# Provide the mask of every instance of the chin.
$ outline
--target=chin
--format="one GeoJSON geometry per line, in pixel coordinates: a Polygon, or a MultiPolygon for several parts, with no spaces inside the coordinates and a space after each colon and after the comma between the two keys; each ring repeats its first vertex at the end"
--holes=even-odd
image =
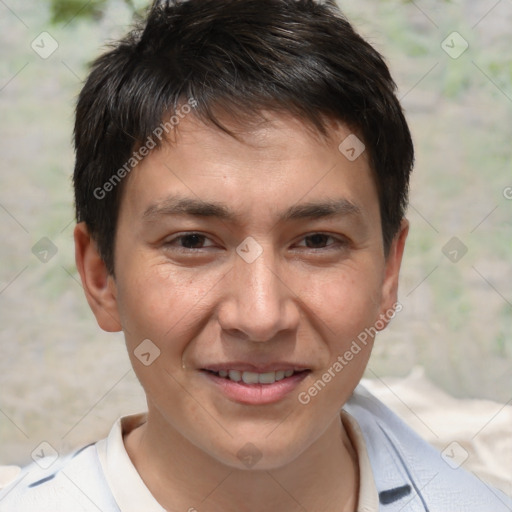
{"type": "Polygon", "coordinates": [[[291,443],[289,437],[285,438],[275,435],[273,439],[268,437],[262,436],[260,431],[260,435],[250,436],[234,436],[229,446],[214,451],[210,449],[210,455],[216,459],[222,464],[238,470],[267,471],[281,468],[293,462],[307,447],[303,441],[299,440],[291,443]]]}

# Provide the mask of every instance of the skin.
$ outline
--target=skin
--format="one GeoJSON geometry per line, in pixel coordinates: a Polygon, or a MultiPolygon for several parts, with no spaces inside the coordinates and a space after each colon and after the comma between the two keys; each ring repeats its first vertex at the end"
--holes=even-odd
{"type": "Polygon", "coordinates": [[[396,304],[399,270],[409,223],[404,219],[388,254],[384,255],[377,191],[365,152],[352,163],[337,148],[351,131],[341,123],[331,123],[328,137],[320,137],[296,118],[269,113],[267,122],[246,129],[229,119],[223,121],[238,132],[239,141],[189,114],[180,124],[173,140],[145,158],[129,176],[124,188],[115,243],[115,278],[109,275],[83,222],[75,228],[76,260],[88,301],[101,327],[107,331],[123,330],[133,367],[147,395],[148,421],[124,437],[127,452],[154,497],[168,510],[249,511],[273,510],[355,511],[359,483],[357,457],[338,414],[362,376],[373,346],[373,339],[305,406],[298,401],[298,394],[308,390],[365,329],[372,326],[396,304]],[[283,360],[311,369],[296,389],[276,403],[253,405],[237,402],[224,396],[201,369],[228,361],[246,361],[261,365],[283,360]],[[158,210],[173,193],[203,201],[223,202],[239,215],[235,220],[164,213],[158,210]],[[328,199],[344,199],[357,207],[358,212],[327,218],[279,221],[279,213],[294,205],[328,199]],[[147,367],[134,356],[134,349],[147,338],[160,349],[160,356],[147,367]],[[251,264],[241,258],[235,250],[250,235],[264,251],[251,264]],[[262,459],[250,468],[236,455],[248,442],[255,446],[262,459]],[[176,238],[195,231],[206,238],[176,238]]]}

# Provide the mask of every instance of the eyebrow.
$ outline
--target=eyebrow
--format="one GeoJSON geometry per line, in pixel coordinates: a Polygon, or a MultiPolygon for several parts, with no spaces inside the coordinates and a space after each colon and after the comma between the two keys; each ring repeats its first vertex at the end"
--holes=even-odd
{"type": "MultiPolygon", "coordinates": [[[[226,205],[218,202],[207,202],[197,199],[178,196],[171,196],[159,202],[151,205],[143,212],[143,220],[151,222],[162,216],[175,215],[186,215],[200,217],[211,217],[233,222],[240,219],[241,215],[235,212],[226,205]]],[[[344,198],[314,201],[293,205],[279,215],[278,222],[284,222],[305,219],[319,219],[362,214],[360,207],[344,198]]]]}

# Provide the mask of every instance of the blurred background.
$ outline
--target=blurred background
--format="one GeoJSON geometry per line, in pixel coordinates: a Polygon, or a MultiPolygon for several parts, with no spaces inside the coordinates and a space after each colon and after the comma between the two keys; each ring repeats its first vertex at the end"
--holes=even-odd
{"type": "MultiPolygon", "coordinates": [[[[512,79],[512,0],[433,1],[361,0],[339,3],[350,21],[387,58],[415,140],[417,160],[412,182],[409,216],[411,229],[402,272],[400,297],[403,309],[378,339],[365,377],[376,383],[408,376],[413,370],[451,397],[487,399],[506,404],[512,400],[512,79]]],[[[107,42],[126,33],[134,12],[147,6],[145,1],[0,0],[0,274],[0,464],[26,464],[34,448],[44,439],[61,452],[105,436],[116,417],[145,409],[144,396],[130,365],[121,335],[102,333],[88,307],[75,269],[72,235],[74,223],[71,177],[74,161],[71,142],[75,100],[87,73],[87,64],[103,50],[107,42]]]]}

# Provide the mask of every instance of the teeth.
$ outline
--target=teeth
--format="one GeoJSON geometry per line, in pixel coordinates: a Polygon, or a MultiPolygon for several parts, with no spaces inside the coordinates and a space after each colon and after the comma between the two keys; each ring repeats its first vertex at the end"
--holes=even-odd
{"type": "Polygon", "coordinates": [[[275,382],[276,380],[276,372],[266,372],[268,373],[263,373],[258,375],[258,382],[262,384],[271,384],[275,382]]]}
{"type": "Polygon", "coordinates": [[[242,381],[247,384],[272,384],[285,378],[292,376],[294,372],[293,370],[280,370],[263,373],[259,373],[246,371],[242,372],[237,370],[219,370],[218,375],[223,378],[228,378],[233,381],[238,382],[242,381]]]}
{"type": "Polygon", "coordinates": [[[234,381],[239,382],[241,379],[242,381],[242,375],[240,371],[234,370],[229,370],[229,379],[234,381]]]}
{"type": "Polygon", "coordinates": [[[250,372],[243,372],[242,375],[242,380],[247,384],[254,384],[259,382],[259,377],[258,373],[250,372]]]}

